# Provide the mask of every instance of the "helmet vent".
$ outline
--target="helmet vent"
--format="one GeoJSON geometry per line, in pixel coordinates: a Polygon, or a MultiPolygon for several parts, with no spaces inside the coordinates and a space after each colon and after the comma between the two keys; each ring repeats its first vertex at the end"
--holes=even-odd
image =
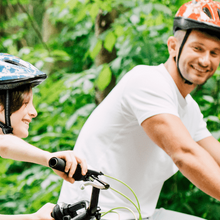
{"type": "Polygon", "coordinates": [[[208,8],[206,7],[205,7],[202,9],[203,11],[208,17],[212,19],[212,16],[208,8]]]}
{"type": "Polygon", "coordinates": [[[197,0],[192,0],[193,5],[194,4],[197,4],[198,3],[197,0]]]}
{"type": "Polygon", "coordinates": [[[4,60],[4,62],[12,64],[18,66],[24,67],[27,68],[25,66],[17,62],[11,61],[13,60],[4,60]]]}
{"type": "Polygon", "coordinates": [[[217,10],[219,18],[220,20],[220,9],[218,7],[217,10]]]}

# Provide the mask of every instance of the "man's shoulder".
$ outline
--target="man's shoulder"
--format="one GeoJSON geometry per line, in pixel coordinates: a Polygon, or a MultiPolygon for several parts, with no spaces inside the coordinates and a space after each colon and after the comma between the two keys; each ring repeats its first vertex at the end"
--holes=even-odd
{"type": "Polygon", "coordinates": [[[128,81],[126,82],[130,82],[132,84],[136,83],[140,83],[144,85],[153,86],[160,86],[164,87],[165,84],[170,85],[168,84],[173,84],[173,82],[172,78],[168,72],[167,71],[163,64],[161,64],[157,66],[139,65],[136,66],[132,69],[125,75],[128,81]]]}
{"type": "Polygon", "coordinates": [[[133,68],[126,74],[124,75],[128,78],[132,78],[133,80],[144,79],[153,80],[157,80],[157,81],[164,75],[166,78],[167,73],[164,66],[161,64],[157,66],[142,65],[138,65],[133,68]]]}
{"type": "Polygon", "coordinates": [[[134,67],[131,71],[134,72],[143,72],[150,71],[161,72],[163,68],[163,64],[161,64],[157,66],[143,65],[138,65],[134,67]]]}

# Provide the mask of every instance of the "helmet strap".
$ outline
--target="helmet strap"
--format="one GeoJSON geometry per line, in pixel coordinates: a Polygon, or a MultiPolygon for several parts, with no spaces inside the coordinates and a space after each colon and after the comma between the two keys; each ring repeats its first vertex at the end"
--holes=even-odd
{"type": "Polygon", "coordinates": [[[13,128],[11,127],[10,114],[10,95],[9,90],[6,90],[5,99],[5,124],[1,122],[0,121],[0,126],[2,129],[2,131],[4,134],[8,134],[12,133],[13,128]]]}
{"type": "Polygon", "coordinates": [[[179,65],[179,61],[180,57],[183,47],[185,44],[186,40],[187,40],[190,33],[191,33],[192,29],[188,29],[186,32],[186,33],[180,47],[177,60],[176,62],[178,71],[181,77],[185,80],[185,84],[193,85],[192,84],[194,83],[192,83],[183,77],[183,76],[180,70],[179,65]]]}

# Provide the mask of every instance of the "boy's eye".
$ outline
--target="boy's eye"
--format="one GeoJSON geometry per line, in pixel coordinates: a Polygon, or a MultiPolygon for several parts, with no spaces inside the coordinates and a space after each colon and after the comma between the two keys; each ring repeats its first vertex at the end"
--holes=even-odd
{"type": "Polygon", "coordinates": [[[219,54],[217,52],[213,51],[212,50],[211,54],[217,56],[219,54]]]}

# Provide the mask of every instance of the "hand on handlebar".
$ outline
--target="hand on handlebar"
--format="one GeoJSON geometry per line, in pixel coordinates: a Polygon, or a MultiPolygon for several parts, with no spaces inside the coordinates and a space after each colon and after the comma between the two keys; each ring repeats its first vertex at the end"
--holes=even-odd
{"type": "Polygon", "coordinates": [[[59,151],[61,152],[56,152],[51,154],[52,157],[56,157],[62,159],[66,161],[65,169],[65,173],[54,169],[54,172],[65,180],[71,183],[74,183],[75,181],[72,177],[76,170],[77,164],[80,164],[82,172],[81,172],[83,176],[87,173],[87,165],[85,160],[75,155],[73,151],[59,151]]]}
{"type": "MultiPolygon", "coordinates": [[[[78,202],[74,204],[67,204],[63,203],[61,204],[57,204],[54,208],[52,212],[52,216],[57,220],[61,220],[66,219],[70,219],[74,218],[76,220],[87,220],[94,219],[94,217],[98,220],[102,219],[101,218],[100,208],[98,207],[98,203],[99,193],[101,189],[107,189],[111,186],[98,178],[101,175],[105,175],[101,172],[98,172],[94,170],[90,170],[88,169],[85,175],[82,175],[81,168],[80,164],[78,164],[75,172],[73,176],[71,177],[73,178],[77,181],[84,181],[88,182],[83,186],[89,185],[93,185],[91,198],[88,208],[87,206],[88,202],[84,200],[78,202]],[[79,213],[77,213],[78,210],[84,208],[85,208],[85,210],[79,213]]],[[[64,159],[61,159],[56,157],[52,157],[49,161],[49,166],[54,169],[58,170],[61,172],[65,172],[66,162],[64,159]]]]}

